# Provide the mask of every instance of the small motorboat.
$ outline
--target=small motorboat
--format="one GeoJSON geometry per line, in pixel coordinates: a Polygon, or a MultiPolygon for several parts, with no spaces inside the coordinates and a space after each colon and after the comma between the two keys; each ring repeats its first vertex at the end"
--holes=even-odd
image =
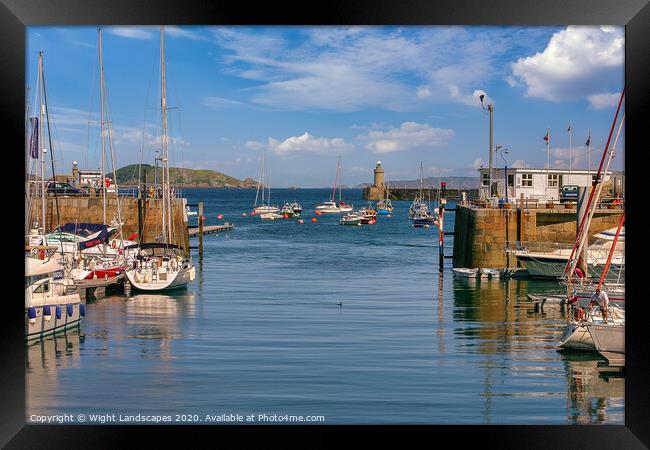
{"type": "Polygon", "coordinates": [[[362,217],[358,214],[354,213],[348,213],[339,220],[339,224],[344,225],[352,225],[361,226],[362,217]]]}
{"type": "Polygon", "coordinates": [[[461,278],[474,279],[478,278],[480,270],[481,269],[475,268],[454,268],[452,269],[454,276],[461,278]]]}
{"type": "Polygon", "coordinates": [[[264,213],[260,213],[259,216],[262,220],[270,220],[281,219],[285,217],[283,216],[285,215],[274,212],[268,212],[264,213]]]}
{"type": "Polygon", "coordinates": [[[500,278],[500,271],[497,269],[485,268],[481,268],[480,270],[481,278],[485,278],[498,279],[500,278]]]}

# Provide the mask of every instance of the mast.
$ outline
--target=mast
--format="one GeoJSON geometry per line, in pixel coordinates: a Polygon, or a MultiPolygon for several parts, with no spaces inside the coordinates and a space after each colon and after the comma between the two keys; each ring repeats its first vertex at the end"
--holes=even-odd
{"type": "Polygon", "coordinates": [[[162,214],[163,224],[163,234],[167,243],[171,243],[171,202],[169,188],[168,143],[166,93],[165,63],[164,52],[164,26],[160,27],[160,53],[161,75],[161,146],[162,168],[162,180],[163,202],[162,214]]]}
{"type": "MultiPolygon", "coordinates": [[[[100,67],[101,75],[100,94],[103,94],[103,103],[101,104],[102,114],[103,114],[105,110],[106,122],[102,121],[102,136],[104,135],[103,123],[107,123],[106,132],[106,136],[109,146],[111,161],[111,165],[113,176],[113,183],[115,187],[118,224],[120,237],[120,240],[123,241],[123,233],[121,215],[121,207],[119,197],[119,189],[117,183],[115,156],[112,138],[112,125],[108,103],[108,98],[106,90],[106,85],[103,68],[102,49],[102,39],[101,28],[98,28],[99,41],[100,47],[100,67]]],[[[104,195],[104,224],[106,224],[106,191],[107,187],[104,179],[102,183],[104,195]]],[[[102,137],[102,145],[104,141],[102,137]]]]}
{"type": "Polygon", "coordinates": [[[564,273],[567,278],[567,292],[570,296],[571,280],[579,258],[574,258],[575,255],[579,255],[586,241],[586,238],[591,220],[595,211],[595,206],[598,200],[602,186],[601,173],[606,175],[609,164],[614,156],[614,150],[616,146],[624,120],[624,113],[622,116],[614,143],[610,150],[609,147],[624,97],[625,93],[625,89],[623,89],[605,147],[600,162],[595,180],[588,199],[584,216],[580,220],[580,224],[578,229],[575,243],[565,269],[564,273]],[[609,157],[606,163],[604,172],[601,172],[608,152],[609,150],[609,157]],[[592,204],[594,209],[592,210],[592,204]]]}
{"type": "Polygon", "coordinates": [[[103,223],[106,224],[106,204],[105,161],[105,135],[104,104],[104,73],[103,66],[102,43],[102,39],[101,30],[98,29],[99,64],[100,78],[100,125],[101,147],[101,158],[100,162],[101,180],[102,203],[103,209],[103,223]]]}
{"type": "Polygon", "coordinates": [[[40,163],[41,187],[41,226],[44,234],[46,233],[45,222],[46,213],[45,202],[45,152],[46,150],[43,146],[43,136],[42,129],[44,109],[43,96],[43,51],[39,52],[38,65],[38,75],[39,97],[39,120],[38,139],[40,163]]]}
{"type": "Polygon", "coordinates": [[[254,207],[257,207],[258,198],[261,184],[262,180],[263,171],[264,153],[262,156],[262,160],[260,168],[260,172],[258,182],[254,207]]]}
{"type": "Polygon", "coordinates": [[[339,192],[339,206],[340,206],[342,198],[342,189],[341,185],[342,185],[340,178],[341,166],[341,158],[339,155],[338,159],[337,176],[339,192]]]}

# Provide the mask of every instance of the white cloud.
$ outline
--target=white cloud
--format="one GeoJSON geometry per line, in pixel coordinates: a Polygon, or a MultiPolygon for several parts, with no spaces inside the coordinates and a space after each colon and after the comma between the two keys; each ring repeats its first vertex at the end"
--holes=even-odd
{"type": "Polygon", "coordinates": [[[480,158],[476,158],[473,162],[472,166],[474,169],[478,169],[486,166],[486,162],[482,159],[480,158]]]}
{"type": "Polygon", "coordinates": [[[186,28],[182,28],[177,26],[165,26],[165,34],[172,37],[185,38],[193,40],[205,40],[208,39],[204,36],[186,28]]]}
{"type": "Polygon", "coordinates": [[[494,29],[482,30],[479,36],[474,30],[461,27],[420,27],[391,29],[372,27],[320,27],[301,30],[305,39],[286,39],[277,29],[217,28],[212,31],[216,42],[227,53],[222,60],[226,74],[260,82],[247,90],[250,94],[252,102],[279,109],[299,110],[304,109],[346,111],[354,111],[369,107],[395,111],[406,111],[429,107],[431,102],[455,102],[479,106],[472,93],[495,77],[501,76],[503,63],[494,60],[503,57],[516,40],[518,31],[494,29]]]}
{"type": "Polygon", "coordinates": [[[247,141],[246,146],[251,149],[256,150],[266,149],[273,152],[281,156],[286,156],[294,154],[309,154],[334,155],[346,152],[351,150],[355,147],[347,142],[342,138],[323,138],[325,137],[316,138],[306,132],[299,136],[292,136],[282,141],[269,137],[266,144],[256,141],[247,141]]]}
{"type": "Polygon", "coordinates": [[[385,131],[374,130],[363,136],[358,137],[363,141],[367,141],[366,148],[376,153],[386,153],[397,152],[412,149],[426,149],[447,144],[455,135],[454,130],[448,129],[434,128],[427,124],[422,124],[414,122],[403,122],[398,129],[394,128],[385,131]]]}
{"type": "Polygon", "coordinates": [[[576,100],[608,90],[621,88],[623,81],[624,36],[622,27],[596,27],[571,26],[554,34],[543,52],[520,59],[511,65],[514,81],[519,81],[526,86],[526,95],[553,101],[576,100]]]}
{"type": "Polygon", "coordinates": [[[202,101],[202,105],[212,108],[217,109],[242,106],[243,104],[242,102],[230,99],[219,97],[205,97],[202,101]]]}
{"type": "Polygon", "coordinates": [[[113,27],[108,30],[115,35],[127,38],[145,40],[151,39],[155,37],[152,31],[147,30],[139,27],[128,26],[124,27],[113,27]]]}
{"type": "Polygon", "coordinates": [[[588,96],[588,101],[593,109],[604,109],[610,107],[616,107],[620,98],[620,93],[602,93],[588,96]]]}
{"type": "Polygon", "coordinates": [[[509,167],[516,168],[523,168],[527,167],[527,164],[525,160],[517,159],[519,160],[515,160],[511,165],[510,163],[509,167]]]}

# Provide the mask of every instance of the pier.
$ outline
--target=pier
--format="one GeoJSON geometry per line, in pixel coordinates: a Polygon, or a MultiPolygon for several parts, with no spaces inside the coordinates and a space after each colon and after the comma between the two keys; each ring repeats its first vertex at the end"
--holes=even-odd
{"type": "Polygon", "coordinates": [[[202,231],[200,231],[199,227],[188,227],[188,231],[189,237],[193,237],[198,236],[200,232],[204,235],[212,234],[225,231],[234,230],[234,224],[227,222],[221,225],[204,225],[202,231]]]}

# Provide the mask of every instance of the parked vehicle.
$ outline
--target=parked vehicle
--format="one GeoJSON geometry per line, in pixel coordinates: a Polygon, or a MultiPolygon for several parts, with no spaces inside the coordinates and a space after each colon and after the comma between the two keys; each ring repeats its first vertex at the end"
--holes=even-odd
{"type": "Polygon", "coordinates": [[[562,187],[559,198],[561,203],[572,202],[577,202],[578,198],[578,185],[566,185],[562,187]]]}
{"type": "Polygon", "coordinates": [[[82,189],[75,187],[68,183],[62,182],[50,182],[47,187],[47,193],[51,195],[70,196],[75,196],[86,195],[86,191],[82,189]]]}

